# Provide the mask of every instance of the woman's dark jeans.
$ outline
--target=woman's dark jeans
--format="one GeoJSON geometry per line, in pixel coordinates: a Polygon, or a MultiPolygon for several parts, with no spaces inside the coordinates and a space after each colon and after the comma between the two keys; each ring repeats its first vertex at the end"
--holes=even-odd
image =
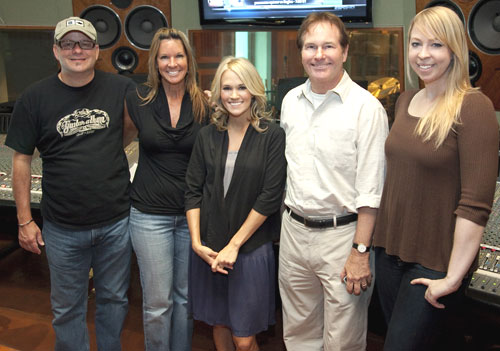
{"type": "Polygon", "coordinates": [[[396,256],[387,255],[384,248],[375,248],[376,284],[381,306],[388,328],[384,347],[384,351],[393,351],[432,350],[437,337],[442,329],[447,314],[452,308],[460,303],[464,295],[463,291],[466,284],[462,283],[461,289],[454,293],[443,297],[438,300],[445,305],[446,309],[439,309],[432,306],[424,297],[427,286],[419,284],[414,286],[410,284],[411,280],[418,278],[439,279],[446,277],[446,273],[428,269],[419,264],[403,262],[396,256]]]}

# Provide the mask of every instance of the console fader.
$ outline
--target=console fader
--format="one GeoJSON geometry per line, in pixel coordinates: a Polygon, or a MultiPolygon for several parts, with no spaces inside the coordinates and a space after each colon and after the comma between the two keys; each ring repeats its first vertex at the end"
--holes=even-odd
{"type": "Polygon", "coordinates": [[[490,304],[495,305],[500,307],[500,183],[497,182],[493,205],[489,220],[485,228],[479,254],[478,268],[473,274],[466,292],[468,296],[476,300],[490,304]]]}

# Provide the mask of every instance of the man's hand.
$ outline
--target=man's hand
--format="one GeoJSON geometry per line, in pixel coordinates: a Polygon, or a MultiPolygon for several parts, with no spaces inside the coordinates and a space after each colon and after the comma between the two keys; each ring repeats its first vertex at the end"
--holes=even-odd
{"type": "Polygon", "coordinates": [[[370,252],[360,253],[356,249],[351,249],[351,253],[346,262],[340,277],[345,283],[347,292],[350,294],[360,295],[362,291],[366,290],[372,284],[372,276],[369,261],[370,252]]]}
{"type": "Polygon", "coordinates": [[[41,254],[40,246],[44,246],[45,244],[42,237],[41,231],[37,224],[33,220],[32,222],[22,227],[19,227],[18,234],[19,242],[20,246],[26,250],[37,254],[41,254]]]}
{"type": "MultiPolygon", "coordinates": [[[[362,253],[357,250],[358,249],[351,248],[351,252],[345,264],[340,277],[345,282],[347,292],[350,294],[360,295],[362,291],[367,290],[372,281],[372,275],[370,269],[370,265],[369,261],[370,255],[369,251],[362,253]]],[[[358,211],[358,221],[356,227],[356,232],[354,236],[353,242],[358,243],[363,243],[368,247],[370,246],[372,234],[376,219],[377,209],[368,207],[361,207],[357,209],[358,211]]]]}
{"type": "Polygon", "coordinates": [[[17,212],[17,218],[20,225],[18,231],[18,237],[20,246],[29,251],[37,254],[41,254],[40,246],[44,246],[42,235],[40,229],[32,219],[30,200],[31,178],[31,167],[32,155],[23,154],[14,150],[12,161],[12,180],[13,194],[15,199],[17,212]]]}

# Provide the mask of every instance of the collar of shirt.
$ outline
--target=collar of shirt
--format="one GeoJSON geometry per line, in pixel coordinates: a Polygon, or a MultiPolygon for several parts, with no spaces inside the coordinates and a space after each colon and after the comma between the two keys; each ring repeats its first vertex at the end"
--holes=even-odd
{"type": "MultiPolygon", "coordinates": [[[[342,77],[339,83],[333,88],[327,91],[326,98],[327,98],[333,94],[339,98],[341,104],[346,100],[352,85],[351,83],[352,81],[350,77],[344,69],[342,77]]],[[[299,100],[302,96],[312,103],[313,100],[312,97],[311,83],[309,79],[306,82],[298,92],[297,97],[299,100]]]]}

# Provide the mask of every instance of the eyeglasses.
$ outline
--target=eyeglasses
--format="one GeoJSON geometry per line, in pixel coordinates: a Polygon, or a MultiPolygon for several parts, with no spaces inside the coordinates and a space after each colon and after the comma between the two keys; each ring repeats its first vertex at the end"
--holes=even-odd
{"type": "Polygon", "coordinates": [[[96,44],[94,41],[88,40],[72,41],[74,40],[61,40],[57,43],[61,49],[66,50],[70,50],[74,49],[76,44],[78,44],[81,49],[84,50],[90,50],[94,48],[96,44]]]}

